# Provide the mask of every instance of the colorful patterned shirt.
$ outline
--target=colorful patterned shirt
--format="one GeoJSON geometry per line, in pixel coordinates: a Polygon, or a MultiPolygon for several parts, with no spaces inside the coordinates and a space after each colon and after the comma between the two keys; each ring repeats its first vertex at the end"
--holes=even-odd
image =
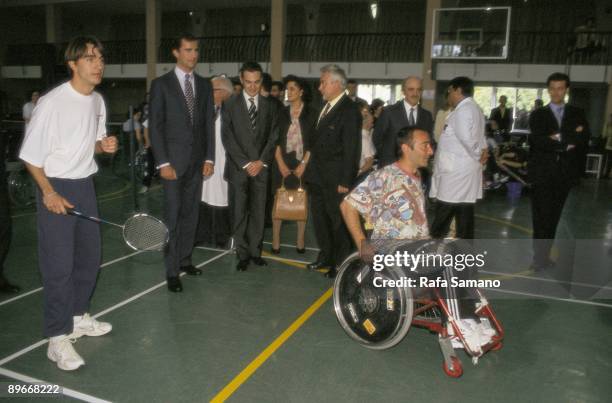
{"type": "Polygon", "coordinates": [[[361,213],[374,227],[371,239],[420,239],[429,238],[429,231],[425,208],[425,201],[420,178],[407,173],[394,163],[372,173],[344,199],[361,213]]]}

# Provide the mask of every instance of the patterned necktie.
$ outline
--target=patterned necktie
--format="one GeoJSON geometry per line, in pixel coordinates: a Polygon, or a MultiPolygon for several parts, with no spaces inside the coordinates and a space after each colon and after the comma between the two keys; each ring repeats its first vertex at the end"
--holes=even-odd
{"type": "Polygon", "coordinates": [[[317,123],[317,128],[319,123],[326,115],[327,115],[331,107],[331,104],[328,102],[325,107],[322,114],[321,115],[318,122],[317,123]]]}
{"type": "Polygon", "coordinates": [[[191,83],[191,75],[186,73],[185,78],[185,97],[189,115],[190,115],[191,122],[193,123],[194,109],[194,96],[193,87],[191,83]]]}
{"type": "Polygon", "coordinates": [[[413,126],[415,125],[414,112],[414,108],[410,108],[409,121],[409,126],[413,126]]]}
{"type": "Polygon", "coordinates": [[[253,130],[256,130],[257,122],[257,109],[254,102],[254,98],[250,97],[252,98],[249,98],[250,106],[248,111],[249,117],[251,124],[253,130]]]}

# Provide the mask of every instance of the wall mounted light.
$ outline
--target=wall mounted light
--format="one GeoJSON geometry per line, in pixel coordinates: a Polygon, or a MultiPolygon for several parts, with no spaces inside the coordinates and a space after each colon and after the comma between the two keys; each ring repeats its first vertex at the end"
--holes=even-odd
{"type": "Polygon", "coordinates": [[[375,0],[375,2],[370,3],[370,10],[372,19],[376,19],[377,18],[378,10],[378,4],[375,0]]]}

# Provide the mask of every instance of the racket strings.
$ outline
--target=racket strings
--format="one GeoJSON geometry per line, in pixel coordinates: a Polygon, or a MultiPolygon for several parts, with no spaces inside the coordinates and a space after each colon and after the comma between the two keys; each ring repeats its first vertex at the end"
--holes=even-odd
{"type": "Polygon", "coordinates": [[[168,240],[168,231],[164,223],[151,216],[140,214],[128,219],[125,223],[123,233],[125,241],[133,247],[139,250],[158,251],[164,248],[168,240]]]}

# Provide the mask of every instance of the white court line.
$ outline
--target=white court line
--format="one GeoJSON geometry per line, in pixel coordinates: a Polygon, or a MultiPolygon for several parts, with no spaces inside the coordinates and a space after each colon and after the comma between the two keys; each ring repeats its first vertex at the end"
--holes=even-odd
{"type": "Polygon", "coordinates": [[[20,299],[28,296],[32,294],[34,294],[43,290],[43,287],[38,287],[40,288],[35,289],[4,301],[0,302],[0,306],[4,305],[9,303],[20,299]]]}
{"type": "Polygon", "coordinates": [[[517,274],[479,270],[479,272],[484,273],[504,276],[513,277],[531,280],[546,282],[558,283],[562,284],[579,286],[583,287],[601,289],[608,290],[612,290],[612,287],[604,286],[600,286],[593,284],[577,282],[559,280],[543,278],[539,277],[528,276],[517,274]]]}
{"type": "MultiPolygon", "coordinates": [[[[549,282],[593,288],[607,290],[612,290],[612,287],[604,286],[600,286],[595,284],[591,284],[587,283],[558,280],[515,274],[491,271],[479,270],[479,272],[483,273],[490,274],[513,277],[536,281],[549,282]]],[[[283,244],[279,245],[286,247],[295,248],[297,245],[283,244]]],[[[305,250],[319,251],[319,248],[314,248],[306,247],[305,250]]],[[[291,260],[298,263],[311,263],[297,260],[287,259],[285,260],[291,260]]],[[[265,241],[262,243],[269,244],[273,244],[270,242],[265,241]]],[[[266,256],[266,258],[272,258],[274,257],[266,256]]],[[[204,246],[200,248],[206,249],[204,246]]],[[[215,249],[210,248],[211,251],[215,249]]]]}
{"type": "Polygon", "coordinates": [[[203,250],[221,252],[232,252],[232,250],[230,249],[224,249],[208,247],[200,246],[196,246],[195,249],[199,249],[203,250]]]}
{"type": "MultiPolygon", "coordinates": [[[[297,248],[297,246],[296,245],[284,244],[281,243],[280,246],[285,247],[293,248],[297,248]]],[[[306,250],[316,251],[320,251],[320,249],[311,247],[305,247],[306,250]]],[[[265,241],[262,243],[272,245],[272,242],[265,241]]]]}
{"type": "MultiPolygon", "coordinates": [[[[484,289],[504,293],[513,294],[538,298],[553,300],[557,301],[574,303],[612,308],[612,304],[607,304],[583,300],[577,299],[573,299],[561,298],[531,293],[521,292],[497,288],[488,288],[482,288],[484,289]]],[[[303,261],[294,259],[286,258],[279,258],[272,256],[266,256],[266,259],[270,259],[280,261],[284,260],[293,262],[297,263],[308,264],[308,262],[303,261]]],[[[536,278],[526,277],[530,279],[534,279],[536,278]]]]}
{"type": "MultiPolygon", "coordinates": [[[[59,385],[62,389],[62,394],[82,401],[93,403],[110,403],[109,401],[105,400],[71,389],[59,385]]],[[[0,368],[0,374],[12,379],[31,384],[35,383],[39,383],[49,385],[55,385],[49,382],[30,377],[4,368],[0,368]]],[[[48,394],[44,396],[51,398],[57,395],[48,394]]],[[[34,397],[43,397],[38,395],[34,397]]]]}
{"type": "Polygon", "coordinates": [[[612,304],[607,304],[577,299],[572,299],[555,297],[536,294],[524,292],[514,291],[496,288],[485,288],[486,290],[491,291],[510,294],[520,295],[552,300],[556,301],[565,302],[569,302],[587,305],[605,307],[612,308],[612,304]]]}
{"type": "MultiPolygon", "coordinates": [[[[4,301],[0,302],[0,306],[7,304],[38,292],[43,291],[43,286],[38,288],[17,296],[4,301]]],[[[123,260],[136,255],[143,253],[143,251],[137,251],[132,253],[116,259],[112,260],[101,265],[100,268],[104,268],[105,267],[123,260]]]]}
{"type": "MultiPolygon", "coordinates": [[[[266,258],[264,259],[269,259],[281,262],[286,261],[303,264],[310,264],[310,262],[288,258],[286,258],[278,256],[267,255],[262,257],[266,258]]],[[[196,248],[204,250],[213,251],[224,251],[229,252],[232,250],[226,251],[226,250],[207,247],[201,246],[196,247],[196,248]]]]}
{"type": "MultiPolygon", "coordinates": [[[[123,301],[100,312],[92,316],[98,318],[123,306],[167,284],[166,280],[138,294],[123,301]]],[[[0,360],[0,367],[11,361],[47,343],[49,339],[44,339],[0,360]]],[[[220,254],[197,265],[198,268],[220,258],[229,253],[229,251],[220,254]]],[[[181,273],[181,277],[187,273],[181,273]]]]}

